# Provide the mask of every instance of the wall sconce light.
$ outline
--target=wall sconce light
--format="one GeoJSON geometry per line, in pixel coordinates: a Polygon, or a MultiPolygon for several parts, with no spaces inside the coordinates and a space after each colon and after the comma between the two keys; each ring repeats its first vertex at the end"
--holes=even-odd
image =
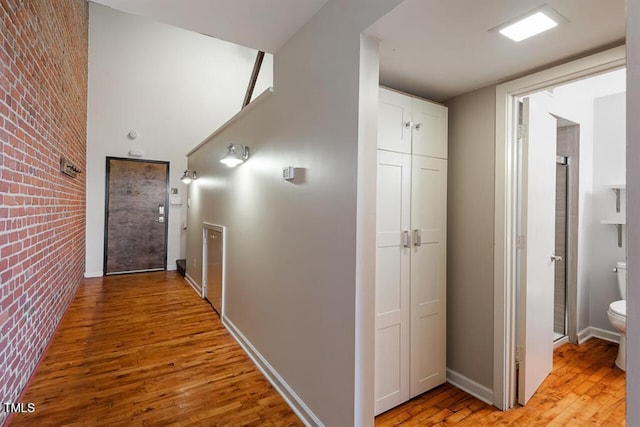
{"type": "Polygon", "coordinates": [[[229,167],[234,167],[246,161],[249,157],[249,147],[238,144],[232,144],[227,147],[227,154],[219,161],[229,167]]]}
{"type": "Polygon", "coordinates": [[[197,176],[196,171],[193,171],[186,169],[183,175],[180,179],[183,183],[188,184],[190,184],[192,181],[197,179],[197,176]]]}

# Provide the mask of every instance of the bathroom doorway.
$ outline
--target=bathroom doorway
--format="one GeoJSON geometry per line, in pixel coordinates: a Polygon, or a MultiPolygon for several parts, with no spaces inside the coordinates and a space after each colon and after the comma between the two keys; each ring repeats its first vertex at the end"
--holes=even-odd
{"type": "MultiPolygon", "coordinates": [[[[573,160],[571,154],[556,153],[567,159],[554,157],[548,169],[549,173],[538,174],[532,181],[537,185],[538,177],[548,176],[553,173],[554,183],[548,192],[553,192],[554,202],[556,194],[556,174],[566,175],[566,182],[563,187],[561,175],[558,185],[566,190],[566,229],[558,231],[558,237],[564,236],[566,256],[562,257],[565,262],[564,268],[559,267],[558,275],[565,278],[565,295],[558,291],[559,308],[558,325],[554,320],[555,305],[553,292],[547,306],[551,310],[543,309],[549,316],[542,316],[542,311],[537,311],[538,315],[533,323],[542,322],[548,324],[547,343],[551,344],[554,339],[554,330],[565,334],[564,341],[583,342],[593,336],[606,333],[606,326],[600,318],[606,316],[606,309],[600,310],[598,305],[603,305],[609,297],[615,284],[609,286],[609,277],[597,281],[593,280],[593,270],[600,269],[601,250],[611,252],[610,245],[598,244],[594,246],[593,242],[608,242],[610,235],[615,231],[601,225],[608,223],[602,221],[603,215],[598,212],[598,207],[610,208],[611,187],[604,184],[615,183],[615,177],[604,176],[600,166],[609,156],[598,151],[602,147],[609,147],[611,137],[599,135],[597,126],[593,126],[596,110],[600,113],[607,110],[597,106],[606,104],[602,100],[624,91],[624,77],[621,86],[614,82],[613,74],[607,78],[608,73],[594,73],[585,79],[585,74],[561,74],[560,77],[550,72],[526,78],[498,87],[497,99],[504,97],[507,101],[505,110],[498,108],[497,114],[498,120],[504,116],[506,133],[504,135],[506,164],[514,165],[523,158],[517,154],[521,143],[519,139],[520,129],[516,129],[514,102],[545,91],[553,100],[545,102],[549,107],[547,111],[558,120],[556,128],[560,140],[562,133],[579,135],[581,141],[575,140],[573,160]],[[579,188],[579,209],[575,209],[573,215],[571,205],[573,197],[577,196],[571,185],[572,175],[579,173],[583,175],[579,188]],[[580,239],[572,237],[571,227],[578,227],[578,212],[580,212],[580,239]],[[579,275],[573,263],[577,263],[578,245],[580,249],[581,264],[579,275]],[[586,169],[581,168],[575,161],[581,156],[585,162],[586,169]],[[597,80],[597,76],[602,79],[592,89],[585,86],[597,80]],[[577,286],[572,290],[570,284],[573,280],[580,285],[580,294],[577,286]],[[570,117],[575,122],[563,123],[562,117],[570,117]],[[577,96],[574,100],[566,101],[565,96],[571,95],[577,96]],[[594,233],[606,233],[602,238],[596,237],[594,233]],[[583,153],[578,156],[578,142],[583,153]],[[605,284],[593,287],[592,283],[605,284]],[[557,159],[562,166],[555,165],[557,159]],[[573,315],[568,313],[573,310],[573,315]]],[[[514,316],[506,327],[516,326],[515,331],[519,331],[518,318],[522,305],[518,303],[511,305],[511,301],[517,302],[523,293],[511,287],[514,282],[512,278],[523,276],[518,272],[522,267],[518,253],[522,247],[528,248],[530,242],[528,238],[539,234],[540,227],[531,228],[533,235],[520,235],[515,226],[516,222],[506,221],[505,235],[497,233],[507,244],[506,258],[498,258],[505,262],[504,275],[498,278],[504,280],[505,294],[508,298],[502,307],[514,316]]],[[[512,407],[518,397],[518,385],[526,373],[520,371],[526,358],[533,361],[527,351],[537,346],[521,346],[517,332],[512,334],[507,333],[505,342],[518,343],[506,348],[507,364],[502,372],[505,376],[496,375],[496,381],[507,379],[504,395],[500,395],[505,408],[512,407]]],[[[513,208],[520,199],[516,197],[518,186],[507,186],[507,191],[496,193],[506,198],[497,200],[497,209],[506,201],[506,205],[513,208]]],[[[549,248],[538,254],[548,260],[550,255],[553,263],[560,255],[555,253],[554,241],[549,248]]],[[[622,69],[613,65],[619,60],[622,65],[622,60],[617,59],[606,64],[606,71],[613,71],[622,69]]],[[[506,211],[506,217],[512,219],[524,212],[516,209],[506,211]]],[[[496,326],[498,331],[503,325],[498,312],[496,326]]],[[[547,282],[555,292],[554,282],[555,275],[547,282]]],[[[497,146],[501,147],[502,138],[497,138],[497,146]]],[[[506,174],[507,179],[514,179],[514,174],[506,174]]],[[[624,94],[620,94],[619,98],[624,99],[624,94]]],[[[502,121],[497,124],[502,129],[502,121]]],[[[529,133],[531,129],[525,129],[525,133],[529,133]]],[[[522,324],[528,325],[526,318],[522,324]]],[[[511,184],[513,180],[504,182],[511,184]]],[[[518,165],[513,170],[518,171],[518,165]]],[[[556,221],[551,221],[554,227],[556,221]]],[[[556,236],[555,229],[552,236],[556,236]]]]}

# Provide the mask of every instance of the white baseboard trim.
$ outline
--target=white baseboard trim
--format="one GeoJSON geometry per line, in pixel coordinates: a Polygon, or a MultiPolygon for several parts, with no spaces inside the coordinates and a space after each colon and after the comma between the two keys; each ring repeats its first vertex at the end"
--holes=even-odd
{"type": "Polygon", "coordinates": [[[492,390],[476,382],[457,372],[447,368],[446,375],[447,382],[479,399],[480,400],[490,405],[494,405],[494,398],[492,390]]]}
{"type": "Polygon", "coordinates": [[[608,341],[616,343],[620,342],[620,333],[610,331],[595,327],[591,327],[591,336],[602,339],[608,341]]]}
{"type": "Polygon", "coordinates": [[[595,327],[588,327],[578,332],[578,343],[581,344],[585,342],[591,338],[597,338],[616,343],[620,342],[620,333],[610,331],[595,327]]]}
{"type": "Polygon", "coordinates": [[[92,278],[103,277],[103,271],[101,270],[99,271],[89,272],[85,272],[84,275],[85,278],[92,278]]]}
{"type": "Polygon", "coordinates": [[[553,344],[553,348],[554,350],[559,347],[567,343],[569,343],[569,339],[568,336],[565,336],[560,339],[556,340],[553,344]]]}
{"type": "Polygon", "coordinates": [[[226,317],[222,317],[222,322],[258,368],[274,387],[306,426],[324,426],[320,420],[296,393],[261,354],[232,322],[226,317]]]}
{"type": "MultiPolygon", "coordinates": [[[[104,275],[102,270],[99,271],[87,272],[84,273],[84,277],[87,278],[92,278],[103,277],[104,275]]],[[[166,272],[167,271],[173,271],[177,270],[177,266],[174,264],[174,265],[170,266],[172,265],[167,266],[166,272]]]]}
{"type": "Polygon", "coordinates": [[[202,297],[202,289],[200,285],[192,278],[190,277],[188,273],[184,275],[184,277],[189,284],[197,294],[198,296],[202,297]]]}
{"type": "Polygon", "coordinates": [[[577,337],[578,335],[578,344],[582,344],[591,338],[592,338],[591,329],[592,328],[588,327],[578,332],[577,337]]]}

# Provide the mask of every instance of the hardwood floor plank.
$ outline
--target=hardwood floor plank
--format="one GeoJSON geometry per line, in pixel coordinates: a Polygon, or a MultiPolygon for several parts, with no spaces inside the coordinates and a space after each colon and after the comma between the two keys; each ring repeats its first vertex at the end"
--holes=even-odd
{"type": "MultiPolygon", "coordinates": [[[[253,426],[300,426],[301,422],[258,370],[223,326],[209,305],[198,297],[177,273],[149,273],[87,280],[80,288],[29,387],[22,401],[36,403],[36,413],[15,415],[12,426],[163,425],[192,426],[232,425],[253,426]]],[[[565,344],[554,351],[554,370],[527,405],[503,412],[448,384],[444,384],[376,417],[376,426],[524,426],[571,425],[624,426],[625,406],[625,373],[614,366],[618,346],[595,338],[582,345],[565,344]]]]}
{"type": "Polygon", "coordinates": [[[581,345],[566,344],[554,350],[554,369],[526,406],[503,412],[447,384],[438,387],[376,417],[376,426],[452,425],[469,427],[484,426],[565,426],[569,425],[620,426],[625,424],[625,373],[614,365],[618,345],[598,339],[592,339],[581,345]]]}
{"type": "Polygon", "coordinates": [[[17,414],[13,419],[11,426],[53,425],[57,426],[122,425],[302,425],[300,421],[224,328],[208,303],[197,297],[187,283],[175,272],[162,272],[89,279],[81,286],[29,387],[22,401],[35,403],[36,411],[31,414],[17,414]]]}

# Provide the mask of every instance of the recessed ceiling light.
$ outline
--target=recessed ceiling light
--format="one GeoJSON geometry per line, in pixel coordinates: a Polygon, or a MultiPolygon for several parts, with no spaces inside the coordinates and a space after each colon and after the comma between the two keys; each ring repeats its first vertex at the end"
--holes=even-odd
{"type": "Polygon", "coordinates": [[[546,5],[534,10],[521,17],[495,28],[498,32],[514,41],[519,42],[526,39],[556,27],[560,23],[567,20],[554,10],[546,5]]]}

